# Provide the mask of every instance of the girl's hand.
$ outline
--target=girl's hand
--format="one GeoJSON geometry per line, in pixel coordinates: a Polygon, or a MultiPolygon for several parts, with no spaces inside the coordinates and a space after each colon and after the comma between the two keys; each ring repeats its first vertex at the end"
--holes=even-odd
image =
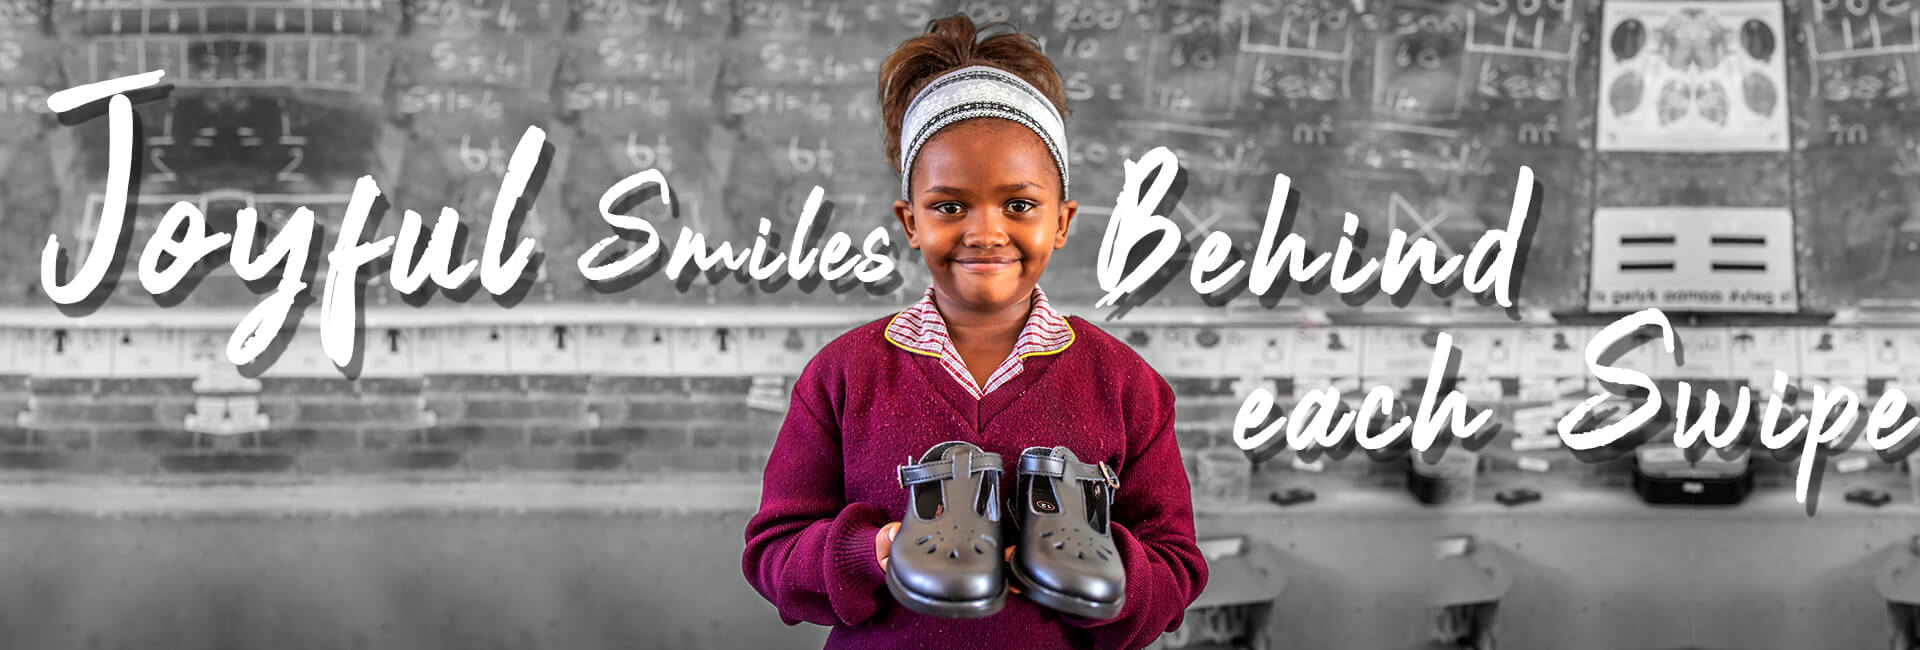
{"type": "MultiPolygon", "coordinates": [[[[901,525],[901,522],[890,522],[877,531],[875,538],[876,555],[877,561],[884,572],[886,571],[892,543],[901,525]]],[[[1015,547],[1010,545],[1005,548],[1004,557],[1006,562],[1011,562],[1015,547]]],[[[1012,593],[1017,594],[1021,592],[1018,587],[1010,584],[1009,588],[1012,593]]]]}
{"type": "Polygon", "coordinates": [[[888,559],[893,539],[901,525],[901,522],[890,522],[882,527],[876,534],[875,539],[877,560],[884,573],[887,568],[888,559]]]}
{"type": "MultiPolygon", "coordinates": [[[[890,522],[882,527],[876,534],[875,542],[876,546],[876,557],[884,573],[887,569],[888,560],[893,539],[901,526],[901,522],[890,522]]],[[[934,516],[936,518],[940,516],[944,509],[944,505],[936,505],[934,516]]]]}

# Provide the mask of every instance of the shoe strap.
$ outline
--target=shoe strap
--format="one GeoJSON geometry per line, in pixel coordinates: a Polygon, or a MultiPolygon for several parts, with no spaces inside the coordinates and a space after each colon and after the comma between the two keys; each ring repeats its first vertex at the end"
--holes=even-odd
{"type": "MultiPolygon", "coordinates": [[[[896,469],[897,479],[901,487],[916,484],[955,478],[955,469],[953,460],[940,460],[923,463],[898,465],[896,469]]],[[[973,452],[965,473],[972,474],[1002,470],[1002,460],[1000,455],[990,452],[973,452]]]]}
{"type": "Polygon", "coordinates": [[[1052,456],[1022,455],[1017,471],[1023,475],[1038,475],[1059,478],[1064,477],[1067,469],[1071,466],[1077,480],[1106,484],[1110,490],[1119,490],[1119,480],[1117,474],[1103,461],[1096,464],[1089,464],[1052,456]]]}

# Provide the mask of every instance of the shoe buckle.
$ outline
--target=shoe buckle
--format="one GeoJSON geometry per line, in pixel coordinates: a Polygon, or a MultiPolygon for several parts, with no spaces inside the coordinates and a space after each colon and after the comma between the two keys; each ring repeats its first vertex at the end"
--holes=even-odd
{"type": "Polygon", "coordinates": [[[1110,490],[1117,490],[1119,487],[1118,477],[1104,461],[1100,461],[1098,466],[1110,490]]]}
{"type": "MultiPolygon", "coordinates": [[[[896,480],[899,487],[903,489],[905,488],[904,471],[906,464],[896,465],[896,480]]],[[[909,456],[909,463],[913,462],[911,456],[909,456]]]]}

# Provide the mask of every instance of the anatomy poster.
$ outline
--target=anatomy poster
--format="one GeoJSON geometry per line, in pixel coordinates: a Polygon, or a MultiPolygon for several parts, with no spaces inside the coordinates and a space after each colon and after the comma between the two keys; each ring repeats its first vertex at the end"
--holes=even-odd
{"type": "Polygon", "coordinates": [[[1783,35],[1782,5],[1777,2],[1661,2],[1608,2],[1603,6],[1600,105],[1598,109],[1598,149],[1605,151],[1726,152],[1749,151],[1785,151],[1789,142],[1786,108],[1783,103],[1785,62],[1779,48],[1783,35]]]}

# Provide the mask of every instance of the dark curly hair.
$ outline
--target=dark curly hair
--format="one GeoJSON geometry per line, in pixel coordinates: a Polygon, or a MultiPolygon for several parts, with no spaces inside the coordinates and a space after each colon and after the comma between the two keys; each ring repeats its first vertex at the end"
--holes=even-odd
{"type": "MultiPolygon", "coordinates": [[[[1007,71],[1033,85],[1054,105],[1064,119],[1068,114],[1063,83],[1055,67],[1031,35],[1014,31],[976,40],[980,32],[969,16],[963,13],[932,20],[923,35],[904,41],[891,52],[880,67],[878,83],[879,100],[885,131],[883,149],[890,168],[903,175],[909,171],[900,169],[901,131],[906,111],[917,93],[934,79],[950,71],[974,65],[987,65],[1007,71]]],[[[1013,29],[1009,23],[995,22],[984,27],[1006,26],[1013,29]]]]}

